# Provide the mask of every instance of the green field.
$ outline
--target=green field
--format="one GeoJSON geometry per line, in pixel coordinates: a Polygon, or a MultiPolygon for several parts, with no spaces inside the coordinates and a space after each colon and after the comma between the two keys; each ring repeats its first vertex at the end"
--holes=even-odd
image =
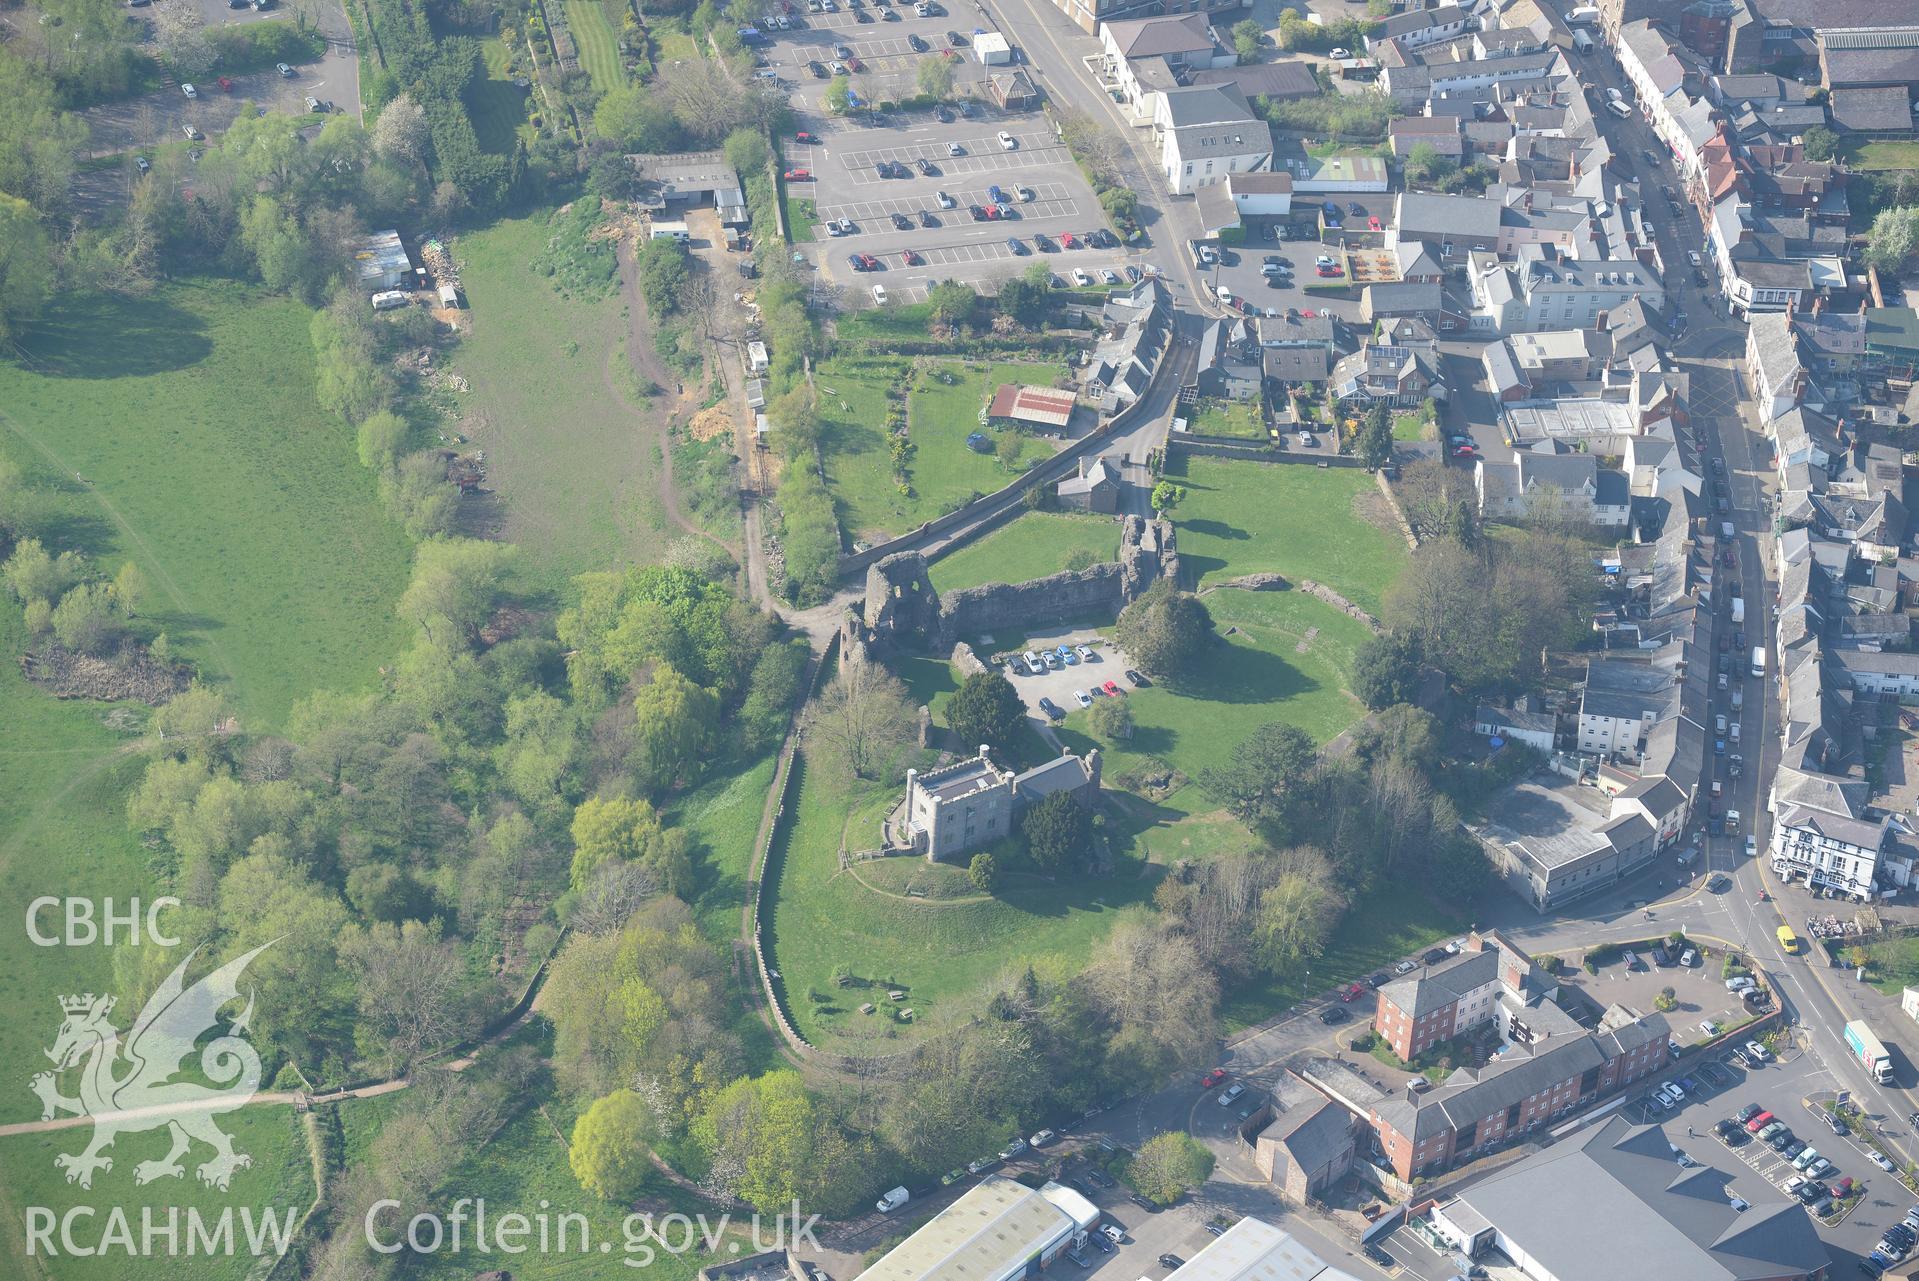
{"type": "Polygon", "coordinates": [[[1118,555],[1119,526],[1113,517],[1027,511],[1002,527],[936,561],[929,573],[935,590],[945,592],[992,582],[1021,583],[1064,570],[1068,557],[1077,551],[1089,552],[1097,562],[1113,561],[1118,555]]]}
{"type": "Polygon", "coordinates": [[[79,546],[109,568],[130,557],[141,565],[152,587],[151,618],[209,680],[222,685],[255,730],[276,727],[293,701],[313,689],[366,687],[401,646],[404,633],[391,608],[409,573],[411,548],[378,503],[373,476],[358,466],[351,430],[323,415],[315,405],[307,308],[220,282],[170,285],[143,300],[86,294],[63,299],[25,339],[23,363],[0,363],[0,448],[57,493],[59,519],[49,538],[58,546],[79,546]]]}
{"type": "Polygon", "coordinates": [[[763,805],[774,774],[775,756],[769,755],[728,775],[714,779],[679,800],[665,816],[672,825],[686,828],[694,836],[699,877],[693,904],[703,931],[716,943],[726,944],[740,936],[742,910],[747,900],[747,884],[763,805]]]}
{"type": "MultiPolygon", "coordinates": [[[[909,435],[917,450],[909,466],[913,495],[902,495],[894,478],[886,428],[888,389],[897,385],[908,365],[900,359],[843,357],[820,368],[822,441],[827,477],[843,526],[858,538],[875,541],[902,534],[961,505],[972,497],[1000,490],[1013,478],[992,453],[979,454],[965,444],[968,434],[981,430],[980,413],[997,384],[1008,382],[1050,382],[1058,373],[1055,366],[997,363],[982,367],[944,361],[930,367],[933,373],[946,370],[957,377],[954,385],[943,385],[929,374],[909,399],[909,435]]],[[[1052,451],[1039,439],[1027,437],[1021,459],[1023,467],[1050,456],[1052,451]]]]}
{"type": "Polygon", "coordinates": [[[1384,592],[1405,566],[1409,554],[1402,539],[1390,527],[1372,477],[1362,470],[1189,458],[1171,477],[1187,488],[1188,496],[1175,511],[1181,559],[1188,576],[1204,585],[1257,570],[1320,581],[1376,615],[1384,592]],[[1383,511],[1380,524],[1367,514],[1377,507],[1383,511]]]}
{"type": "Polygon", "coordinates": [[[1197,434],[1261,441],[1267,440],[1267,429],[1261,419],[1260,408],[1256,402],[1213,400],[1200,402],[1196,413],[1189,421],[1189,429],[1197,434]]]}
{"type": "MultiPolygon", "coordinates": [[[[95,1174],[90,1190],[69,1185],[53,1162],[58,1154],[81,1152],[91,1135],[91,1127],[0,1139],[0,1158],[7,1176],[0,1184],[0,1247],[18,1270],[6,1271],[8,1277],[39,1275],[54,1281],[116,1281],[136,1274],[143,1281],[240,1281],[256,1261],[244,1235],[242,1210],[256,1218],[271,1211],[286,1232],[314,1200],[315,1190],[306,1148],[291,1106],[263,1104],[219,1117],[219,1126],[252,1164],[236,1173],[226,1193],[199,1182],[195,1169],[212,1151],[199,1143],[182,1160],[184,1175],[137,1185],[134,1172],[138,1162],[161,1159],[169,1147],[165,1129],[123,1133],[112,1145],[113,1169],[95,1174]],[[20,1233],[25,1206],[43,1207],[60,1216],[71,1206],[96,1207],[94,1215],[75,1217],[75,1246],[103,1248],[97,1257],[70,1257],[54,1234],[55,1258],[41,1250],[29,1265],[20,1233]],[[229,1207],[233,1212],[233,1254],[189,1254],[187,1214],[195,1211],[210,1228],[229,1207]],[[170,1207],[179,1208],[178,1253],[170,1253],[161,1235],[150,1254],[142,1252],[142,1209],[151,1206],[155,1223],[165,1225],[170,1207]],[[132,1228],[132,1246],[103,1246],[109,1207],[122,1211],[132,1228]]],[[[269,1258],[279,1252],[268,1236],[260,1253],[269,1258]]]]}
{"type": "Polygon", "coordinates": [[[1392,416],[1393,436],[1395,440],[1412,442],[1432,438],[1433,412],[1431,402],[1420,410],[1396,413],[1392,416]]]}
{"type": "Polygon", "coordinates": [[[482,149],[497,154],[510,154],[527,119],[532,93],[513,85],[509,62],[513,52],[496,36],[481,43],[487,77],[470,86],[465,95],[469,114],[482,149]]]}
{"type": "Polygon", "coordinates": [[[1882,170],[1919,169],[1919,142],[1911,140],[1868,140],[1848,139],[1841,147],[1842,155],[1854,170],[1882,170]]]}
{"type": "Polygon", "coordinates": [[[576,43],[581,67],[587,71],[596,89],[602,93],[621,87],[627,82],[620,54],[616,32],[599,0],[564,0],[567,23],[576,43]]]}
{"type": "Polygon", "coordinates": [[[951,889],[955,869],[929,868],[922,859],[890,859],[860,865],[860,874],[880,889],[870,889],[851,873],[837,870],[842,840],[855,849],[873,845],[872,827],[898,790],[846,792],[820,770],[802,777],[798,801],[776,852],[777,904],[771,931],[790,1009],[802,1033],[821,1044],[882,1054],[895,1038],[910,1038],[916,1029],[963,1012],[984,983],[1008,967],[1027,962],[1065,976],[1081,969],[1095,944],[1121,919],[1145,910],[1159,872],[1127,859],[1110,879],[1068,881],[1060,885],[1016,884],[994,896],[908,898],[903,887],[909,879],[943,894],[951,889]],[[898,1007],[866,985],[841,990],[833,982],[834,970],[844,964],[860,981],[908,991],[898,1007]],[[897,1023],[892,1013],[901,1007],[915,1010],[914,1024],[897,1023]],[[857,1012],[867,1000],[882,1008],[871,1016],[857,1012]],[[829,998],[823,1005],[809,998],[812,991],[829,998]]]}
{"type": "MultiPolygon", "coordinates": [[[[1369,634],[1362,623],[1302,592],[1249,592],[1229,588],[1203,597],[1220,631],[1237,630],[1203,660],[1200,673],[1174,687],[1162,682],[1126,693],[1137,725],[1132,739],[1104,742],[1090,735],[1090,712],[1072,708],[1059,737],[1075,752],[1099,745],[1105,755],[1105,777],[1113,785],[1155,760],[1171,765],[1191,780],[1227,762],[1233,749],[1261,724],[1276,720],[1296,725],[1323,744],[1359,720],[1365,709],[1348,691],[1353,656],[1369,634]]],[[[1164,800],[1164,808],[1180,813],[1203,812],[1219,803],[1191,784],[1164,800]]],[[[1088,672],[1089,684],[1113,678],[1124,690],[1130,687],[1113,665],[1095,664],[1088,672]]]]}
{"type": "Polygon", "coordinates": [[[523,581],[532,589],[552,592],[577,572],[654,559],[671,533],[656,490],[659,460],[651,426],[624,401],[624,309],[617,297],[603,300],[565,299],[525,265],[546,242],[544,218],[504,219],[485,230],[462,235],[454,246],[474,323],[452,359],[473,389],[462,406],[487,424],[474,438],[488,452],[489,478],[502,510],[501,536],[520,546],[523,581]]]}

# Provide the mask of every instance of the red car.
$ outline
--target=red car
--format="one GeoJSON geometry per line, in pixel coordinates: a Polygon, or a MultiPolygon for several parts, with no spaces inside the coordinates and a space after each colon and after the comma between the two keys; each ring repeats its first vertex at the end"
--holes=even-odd
{"type": "Polygon", "coordinates": [[[1366,994],[1370,990],[1363,982],[1355,982],[1342,991],[1340,999],[1345,1003],[1351,1003],[1366,994]]]}
{"type": "Polygon", "coordinates": [[[909,249],[904,251],[902,256],[905,264],[909,266],[915,266],[924,265],[924,258],[917,252],[909,249]]]}
{"type": "Polygon", "coordinates": [[[863,62],[856,56],[850,56],[845,60],[849,69],[855,72],[859,72],[865,70],[863,62]]]}
{"type": "Polygon", "coordinates": [[[813,175],[806,168],[795,168],[785,172],[784,179],[791,182],[813,181],[813,175]]]}
{"type": "Polygon", "coordinates": [[[993,204],[988,204],[983,207],[987,220],[1000,220],[1003,216],[1003,211],[1000,206],[993,204]]]}
{"type": "Polygon", "coordinates": [[[1310,319],[1316,319],[1318,314],[1315,309],[1303,309],[1300,314],[1303,318],[1310,319]]]}
{"type": "Polygon", "coordinates": [[[1074,234],[1069,232],[1062,234],[1060,241],[1063,247],[1067,249],[1073,249],[1078,247],[1079,243],[1074,234]]]}
{"type": "Polygon", "coordinates": [[[1378,232],[1383,230],[1380,219],[1376,216],[1370,216],[1368,219],[1368,226],[1371,231],[1378,232]]]}
{"type": "Polygon", "coordinates": [[[819,140],[817,136],[807,131],[800,131],[795,134],[795,141],[799,143],[808,144],[817,144],[819,140]]]}
{"type": "Polygon", "coordinates": [[[871,271],[879,270],[880,263],[874,256],[867,254],[860,255],[864,270],[871,271]]]}
{"type": "Polygon", "coordinates": [[[1335,266],[1320,266],[1316,269],[1318,277],[1340,277],[1344,275],[1343,267],[1335,266]]]}
{"type": "Polygon", "coordinates": [[[1201,1078],[1200,1084],[1203,1089],[1211,1089],[1225,1080],[1227,1073],[1225,1069],[1216,1067],[1201,1078]]]}
{"type": "Polygon", "coordinates": [[[219,88],[224,92],[232,93],[234,87],[234,82],[229,78],[225,76],[220,76],[217,81],[219,88]]]}
{"type": "Polygon", "coordinates": [[[1475,450],[1473,445],[1469,443],[1456,446],[1452,449],[1452,456],[1459,458],[1469,458],[1473,456],[1475,450]]]}
{"type": "Polygon", "coordinates": [[[1115,681],[1109,679],[1103,683],[1101,687],[1105,693],[1111,696],[1118,696],[1122,694],[1121,688],[1117,685],[1115,681]]]}

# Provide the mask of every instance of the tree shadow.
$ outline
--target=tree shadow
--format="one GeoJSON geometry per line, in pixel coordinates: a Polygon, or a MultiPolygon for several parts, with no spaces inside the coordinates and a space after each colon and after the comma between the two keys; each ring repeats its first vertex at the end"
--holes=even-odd
{"type": "Polygon", "coordinates": [[[52,377],[98,379],[150,376],[191,367],[209,357],[213,347],[199,315],[158,297],[135,298],[99,293],[84,293],[65,297],[31,328],[20,346],[29,368],[52,377]]]}
{"type": "Polygon", "coordinates": [[[1252,536],[1250,532],[1217,520],[1203,519],[1182,522],[1183,528],[1190,533],[1232,541],[1250,540],[1252,536]]]}

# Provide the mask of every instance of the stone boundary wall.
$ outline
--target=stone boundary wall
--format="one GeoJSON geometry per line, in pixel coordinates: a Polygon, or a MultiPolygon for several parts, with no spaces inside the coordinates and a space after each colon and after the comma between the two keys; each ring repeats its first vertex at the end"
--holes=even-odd
{"type": "Polygon", "coordinates": [[[1282,450],[1249,442],[1221,443],[1222,438],[1192,440],[1180,435],[1169,436],[1167,447],[1168,456],[1204,456],[1278,464],[1306,465],[1349,468],[1364,468],[1364,462],[1356,456],[1316,451],[1282,450]]]}

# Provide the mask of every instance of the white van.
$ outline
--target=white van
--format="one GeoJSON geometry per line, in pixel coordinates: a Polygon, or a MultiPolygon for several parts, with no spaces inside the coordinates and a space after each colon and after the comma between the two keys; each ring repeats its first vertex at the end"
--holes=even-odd
{"type": "Polygon", "coordinates": [[[400,290],[389,290],[376,293],[371,296],[371,305],[376,310],[388,310],[408,306],[411,301],[411,294],[400,290]]]}
{"type": "Polygon", "coordinates": [[[889,1213],[907,1203],[911,1197],[907,1188],[902,1185],[889,1191],[876,1203],[876,1207],[881,1214],[889,1213]]]}
{"type": "Polygon", "coordinates": [[[1023,658],[1027,668],[1033,675],[1042,675],[1045,669],[1041,659],[1037,652],[1030,649],[1024,653],[1023,658]]]}

